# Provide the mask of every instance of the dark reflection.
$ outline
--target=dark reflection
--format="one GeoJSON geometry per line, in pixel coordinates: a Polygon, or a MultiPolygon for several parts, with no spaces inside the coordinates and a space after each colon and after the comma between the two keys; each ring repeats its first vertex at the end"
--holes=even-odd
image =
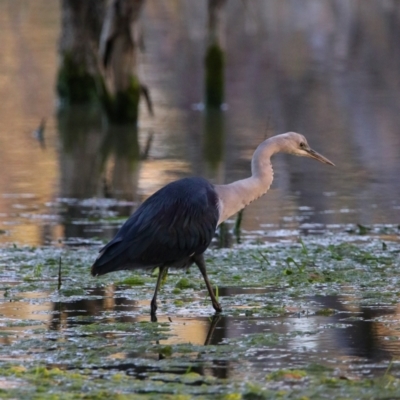
{"type": "MultiPolygon", "coordinates": [[[[189,366],[188,365],[180,366],[166,367],[152,366],[148,365],[136,364],[133,362],[128,363],[118,363],[118,365],[108,365],[97,367],[92,367],[92,369],[111,370],[117,370],[125,372],[128,376],[134,376],[135,378],[143,380],[148,379],[148,374],[161,373],[166,373],[171,374],[182,375],[187,374],[189,366]]],[[[204,373],[204,369],[201,367],[190,366],[190,371],[198,374],[202,376],[209,375],[204,373]]],[[[189,382],[184,383],[189,386],[197,386],[204,385],[204,381],[201,377],[196,381],[189,382]]],[[[158,377],[157,381],[163,381],[162,377],[158,377]]],[[[221,376],[222,379],[225,376],[221,376]]],[[[168,379],[166,382],[170,382],[168,379]]]]}
{"type": "MultiPolygon", "coordinates": [[[[226,183],[224,177],[224,162],[225,134],[225,112],[217,108],[210,108],[205,111],[204,116],[204,122],[203,135],[204,139],[203,146],[203,156],[206,167],[205,176],[216,184],[222,184],[226,183]]],[[[228,248],[233,246],[233,237],[230,225],[223,221],[217,229],[217,239],[216,243],[218,248],[228,248]]]]}
{"type": "Polygon", "coordinates": [[[216,243],[218,248],[228,248],[232,247],[233,243],[233,236],[230,225],[226,222],[222,222],[218,227],[216,233],[217,242],[216,243]]]}
{"type": "Polygon", "coordinates": [[[122,297],[114,296],[114,288],[110,287],[106,289],[102,288],[88,289],[87,296],[101,297],[94,299],[81,299],[71,302],[57,302],[53,304],[54,313],[49,326],[50,330],[57,330],[68,327],[94,323],[90,317],[100,317],[104,311],[112,311],[116,313],[115,317],[111,317],[113,321],[122,322],[137,322],[137,318],[127,316],[122,312],[136,310],[139,306],[138,302],[122,297]]]}
{"type": "MultiPolygon", "coordinates": [[[[132,202],[136,200],[141,158],[138,136],[138,128],[133,125],[116,126],[104,124],[100,110],[96,108],[87,106],[61,108],[58,113],[58,127],[61,140],[60,157],[60,194],[62,206],[61,211],[65,231],[64,235],[66,239],[102,237],[109,239],[119,226],[110,227],[104,220],[118,215],[127,216],[131,214],[133,206],[132,202]],[[83,200],[96,197],[101,199],[112,198],[123,202],[108,203],[99,201],[93,202],[83,200]]],[[[148,153],[152,141],[148,139],[145,151],[148,153]]]]}
{"type": "Polygon", "coordinates": [[[108,161],[113,161],[113,166],[110,172],[110,176],[106,177],[108,196],[118,199],[128,200],[129,201],[136,200],[136,196],[138,185],[141,154],[138,139],[138,129],[136,125],[114,125],[107,127],[105,140],[102,145],[101,153],[103,158],[103,166],[108,161]]]}
{"type": "Polygon", "coordinates": [[[228,222],[222,222],[217,228],[215,236],[216,236],[216,241],[214,244],[219,248],[229,248],[233,247],[235,243],[239,245],[242,241],[242,234],[241,225],[243,217],[244,210],[240,210],[236,215],[234,225],[228,222]]]}
{"type": "Polygon", "coordinates": [[[242,233],[241,226],[243,218],[244,210],[245,209],[241,209],[237,214],[234,227],[233,229],[233,233],[235,237],[237,245],[238,244],[240,244],[242,240],[242,233]]]}
{"type": "Polygon", "coordinates": [[[102,195],[102,181],[101,179],[104,167],[104,162],[101,152],[106,133],[103,129],[101,112],[98,108],[80,105],[82,106],[64,107],[59,110],[57,114],[58,129],[61,144],[60,151],[60,197],[82,199],[102,195]]]}
{"type": "Polygon", "coordinates": [[[369,360],[376,362],[384,360],[390,360],[393,355],[386,349],[381,347],[382,336],[379,332],[378,324],[373,320],[377,317],[394,314],[392,309],[376,307],[359,307],[357,314],[342,314],[348,311],[345,306],[338,296],[316,296],[311,298],[326,307],[340,312],[329,318],[330,321],[348,323],[348,318],[356,316],[358,320],[350,321],[350,326],[336,331],[334,337],[335,345],[348,355],[367,358],[369,360]]]}
{"type": "MultiPolygon", "coordinates": [[[[398,336],[396,341],[389,344],[386,339],[388,329],[376,317],[397,315],[395,309],[367,307],[348,308],[346,299],[336,296],[318,296],[308,299],[322,310],[331,309],[336,312],[325,316],[323,312],[309,315],[292,314],[282,317],[248,317],[244,315],[234,316],[216,314],[211,318],[161,317],[170,321],[172,343],[192,343],[206,346],[241,340],[257,335],[263,338],[273,334],[280,340],[262,345],[245,361],[257,368],[276,368],[284,362],[289,367],[299,367],[309,363],[326,363],[341,366],[343,357],[353,358],[352,364],[361,363],[372,370],[379,367],[377,363],[388,361],[400,354],[398,336]],[[205,329],[201,343],[194,342],[193,332],[205,329]]],[[[90,290],[87,294],[101,298],[54,304],[54,314],[49,328],[56,330],[82,324],[92,323],[100,318],[105,325],[107,321],[136,323],[149,318],[128,313],[136,312],[145,305],[120,295],[122,288],[110,287],[90,290]]],[[[191,370],[202,375],[211,375],[225,379],[237,366],[235,361],[226,362],[217,356],[210,362],[210,353],[203,359],[203,352],[199,351],[196,359],[200,364],[191,370]]],[[[131,360],[137,358],[164,359],[163,354],[127,352],[122,362],[114,363],[105,368],[121,369],[137,376],[144,375],[149,371],[161,371],[163,367],[150,367],[137,366],[131,360]]],[[[219,288],[220,296],[227,296],[261,294],[271,291],[263,288],[219,288]]],[[[187,364],[174,368],[174,373],[186,373],[187,364]]]]}
{"type": "Polygon", "coordinates": [[[208,168],[207,176],[215,181],[215,183],[223,183],[223,166],[222,164],[224,155],[225,137],[225,112],[218,109],[208,109],[204,115],[204,141],[203,154],[204,160],[208,168]]]}
{"type": "Polygon", "coordinates": [[[255,288],[237,287],[231,286],[233,287],[220,287],[218,290],[219,295],[223,297],[228,296],[232,296],[246,294],[260,294],[271,293],[271,292],[276,290],[277,289],[265,288],[255,288]]]}

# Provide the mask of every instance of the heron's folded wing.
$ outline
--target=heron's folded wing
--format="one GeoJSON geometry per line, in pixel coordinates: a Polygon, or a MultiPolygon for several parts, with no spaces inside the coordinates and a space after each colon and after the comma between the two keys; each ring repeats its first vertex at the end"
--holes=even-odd
{"type": "Polygon", "coordinates": [[[122,263],[136,265],[148,266],[172,262],[189,256],[194,253],[199,254],[205,251],[212,239],[217,225],[218,219],[217,197],[211,185],[207,183],[208,186],[196,186],[196,191],[185,190],[187,185],[181,188],[176,184],[168,185],[146,200],[121,228],[114,239],[102,249],[102,254],[96,262],[100,265],[107,263],[113,260],[118,264],[122,263]]]}

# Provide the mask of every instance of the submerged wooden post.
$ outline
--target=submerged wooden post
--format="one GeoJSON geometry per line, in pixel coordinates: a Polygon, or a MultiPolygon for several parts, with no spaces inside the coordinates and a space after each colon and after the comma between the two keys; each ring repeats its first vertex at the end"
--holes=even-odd
{"type": "Polygon", "coordinates": [[[222,48],[223,9],[223,8],[227,0],[208,0],[208,45],[205,58],[205,88],[206,106],[209,108],[220,108],[224,100],[224,71],[225,61],[224,52],[222,48]]]}
{"type": "Polygon", "coordinates": [[[119,123],[136,123],[138,118],[139,100],[141,89],[137,74],[137,58],[138,44],[137,35],[135,34],[137,22],[145,0],[112,0],[107,10],[101,33],[100,46],[100,57],[106,76],[104,83],[102,101],[104,107],[110,120],[119,123]]]}

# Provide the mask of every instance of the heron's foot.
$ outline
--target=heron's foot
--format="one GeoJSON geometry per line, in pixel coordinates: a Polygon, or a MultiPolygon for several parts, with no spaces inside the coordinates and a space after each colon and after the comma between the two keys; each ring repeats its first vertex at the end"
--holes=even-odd
{"type": "Polygon", "coordinates": [[[222,308],[221,305],[217,302],[213,302],[212,304],[214,309],[217,313],[222,312],[222,308]]]}

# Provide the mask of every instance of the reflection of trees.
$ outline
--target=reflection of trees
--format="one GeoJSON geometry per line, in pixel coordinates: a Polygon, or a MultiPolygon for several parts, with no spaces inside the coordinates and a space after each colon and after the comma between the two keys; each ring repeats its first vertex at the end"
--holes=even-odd
{"type": "MultiPolygon", "coordinates": [[[[387,342],[387,336],[398,338],[398,310],[391,308],[365,307],[354,304],[349,306],[348,299],[336,296],[317,296],[309,299],[324,309],[329,308],[336,310],[334,315],[310,315],[301,317],[291,316],[272,318],[218,315],[211,317],[188,318],[172,316],[172,320],[179,324],[170,323],[169,328],[172,336],[158,344],[162,346],[169,344],[188,343],[207,346],[219,344],[251,335],[277,335],[282,339],[279,344],[262,346],[243,361],[247,368],[259,368],[260,363],[266,368],[276,367],[277,359],[272,355],[277,354],[280,362],[290,362],[295,368],[297,361],[301,364],[326,360],[337,363],[349,357],[356,357],[368,364],[382,362],[400,354],[399,340],[387,342]],[[384,323],[378,318],[385,315],[384,323]],[[389,329],[387,321],[392,321],[389,329]]],[[[83,299],[54,304],[54,311],[51,315],[50,329],[57,330],[97,321],[103,316],[103,323],[111,322],[138,323],[142,321],[149,321],[149,316],[139,315],[139,308],[148,307],[148,301],[136,301],[124,297],[120,287],[111,286],[104,288],[91,289],[88,293],[93,299],[83,299]]],[[[210,360],[210,353],[199,349],[196,358],[202,366],[192,370],[202,375],[210,375],[223,378],[236,374],[237,365],[220,358],[217,352],[214,358],[210,360]]],[[[133,349],[122,357],[118,369],[135,371],[135,364],[131,361],[137,357],[157,359],[163,358],[162,354],[139,354],[133,349]]],[[[223,295],[235,295],[241,293],[239,288],[221,288],[223,295]]],[[[184,373],[188,369],[177,365],[176,373],[184,373]]],[[[169,316],[161,316],[159,322],[169,323],[169,316]]],[[[245,293],[252,293],[250,287],[245,293]]],[[[347,368],[350,364],[346,363],[343,368],[347,368]]],[[[260,289],[255,291],[260,294],[260,289]]]]}
{"type": "Polygon", "coordinates": [[[113,160],[111,184],[111,196],[128,200],[132,200],[137,188],[138,172],[140,157],[140,152],[138,140],[138,130],[135,125],[109,126],[104,130],[101,121],[101,116],[98,109],[80,106],[61,109],[58,114],[59,130],[61,138],[61,152],[60,156],[61,172],[61,197],[82,199],[94,196],[102,196],[104,188],[102,178],[106,169],[108,161],[113,160]]]}
{"type": "Polygon", "coordinates": [[[203,157],[209,169],[209,173],[207,170],[207,174],[215,183],[224,184],[222,164],[224,155],[225,127],[224,125],[225,113],[218,109],[210,109],[206,111],[204,119],[204,134],[203,157]]]}
{"type": "MultiPolygon", "coordinates": [[[[382,324],[374,321],[375,318],[385,315],[389,316],[393,314],[393,310],[385,308],[371,307],[360,307],[356,309],[357,320],[350,322],[348,327],[335,330],[335,334],[331,336],[334,341],[334,346],[338,348],[342,354],[350,356],[363,357],[371,361],[377,362],[388,359],[392,356],[385,347],[384,340],[384,336],[379,335],[379,331],[382,324]]],[[[317,296],[313,299],[325,307],[335,310],[339,313],[329,317],[329,321],[339,323],[343,321],[344,317],[349,311],[343,298],[336,296],[317,296]]]]}
{"type": "Polygon", "coordinates": [[[113,161],[110,183],[111,196],[118,199],[133,200],[137,191],[138,180],[139,176],[140,156],[140,152],[138,140],[138,128],[134,125],[123,125],[119,126],[108,126],[106,136],[102,146],[102,153],[105,160],[113,161]]]}
{"type": "MultiPolygon", "coordinates": [[[[379,214],[392,212],[370,209],[371,203],[388,204],[387,199],[399,198],[400,188],[396,181],[399,157],[395,154],[400,142],[398,131],[400,102],[395,84],[400,78],[400,52],[397,44],[400,16],[399,2],[356,1],[352,2],[337,0],[317,2],[307,0],[299,4],[287,1],[247,2],[247,12],[243,15],[246,25],[238,29],[229,31],[227,47],[231,80],[227,83],[228,103],[236,121],[247,120],[256,128],[264,126],[268,114],[272,117],[277,133],[292,130],[304,132],[315,149],[329,149],[327,156],[332,158],[338,166],[335,171],[325,170],[311,161],[293,160],[277,164],[275,185],[279,185],[287,193],[298,192],[297,205],[312,206],[316,212],[328,209],[352,208],[360,210],[359,222],[372,223],[379,214]],[[338,197],[327,197],[320,194],[325,191],[338,192],[338,197]],[[383,188],[382,182],[393,182],[383,188]],[[240,93],[240,104],[235,98],[240,93]],[[347,179],[337,179],[338,175],[347,179]]],[[[243,9],[228,2],[226,7],[228,27],[237,20],[243,9]]],[[[316,213],[312,222],[332,223],[332,216],[316,213]]],[[[334,215],[335,222],[354,222],[355,215],[334,215]]],[[[236,134],[244,141],[244,130],[236,134]]],[[[235,127],[229,135],[235,134],[235,127]]],[[[251,206],[256,209],[260,203],[251,206]]]]}
{"type": "MultiPolygon", "coordinates": [[[[64,108],[59,111],[58,116],[59,130],[61,142],[60,151],[60,197],[78,200],[94,197],[110,197],[130,201],[134,200],[137,192],[140,162],[140,153],[137,127],[129,125],[103,127],[99,109],[81,106],[64,108]]],[[[87,232],[87,220],[92,216],[88,214],[88,209],[75,201],[67,201],[66,208],[62,211],[64,219],[65,231],[65,237],[92,237],[94,232],[87,232]],[[77,219],[82,219],[84,223],[77,224],[73,222],[77,219]]],[[[124,215],[130,214],[130,210],[124,210],[124,215]]]]}
{"type": "MultiPolygon", "coordinates": [[[[203,158],[206,165],[206,175],[214,184],[221,184],[225,183],[224,174],[224,164],[223,164],[225,144],[225,112],[215,108],[210,108],[206,110],[204,117],[203,140],[203,158]]],[[[218,228],[218,247],[231,247],[232,243],[232,234],[229,229],[229,225],[224,221],[218,228]]]]}
{"type": "Polygon", "coordinates": [[[82,199],[87,198],[101,194],[101,187],[102,161],[100,150],[104,139],[104,134],[102,130],[101,115],[98,109],[82,106],[77,107],[70,107],[59,110],[58,115],[58,125],[61,142],[60,155],[60,173],[61,171],[60,194],[61,197],[82,199]]]}
{"type": "Polygon", "coordinates": [[[222,47],[223,29],[223,23],[224,7],[227,0],[208,0],[208,45],[205,58],[205,103],[208,108],[220,108],[224,99],[224,88],[225,84],[224,79],[225,55],[222,47]]]}
{"type": "MultiPolygon", "coordinates": [[[[80,299],[75,301],[61,302],[54,303],[49,329],[54,330],[67,329],[79,325],[84,325],[93,323],[92,317],[98,317],[106,313],[103,323],[111,322],[130,323],[134,324],[143,321],[148,321],[151,317],[135,316],[128,315],[130,312],[135,311],[144,305],[140,302],[128,299],[122,296],[117,296],[114,294],[122,289],[111,284],[109,287],[92,289],[88,291],[88,295],[96,298],[92,299],[80,299]]],[[[140,358],[162,359],[165,357],[161,354],[149,353],[140,354],[134,351],[125,354],[119,365],[112,364],[110,368],[123,370],[130,374],[139,374],[149,371],[163,371],[163,367],[157,368],[157,366],[140,366],[130,362],[131,359],[140,358]]],[[[221,318],[217,315],[211,318],[200,318],[197,320],[196,331],[203,330],[205,324],[207,332],[204,332],[204,343],[198,343],[203,345],[218,344],[220,339],[215,340],[215,330],[221,318]]],[[[222,378],[227,378],[229,364],[224,361],[215,360],[211,368],[195,367],[191,368],[191,372],[196,372],[201,375],[210,375],[222,378]]],[[[187,371],[187,366],[181,366],[177,365],[174,371],[168,371],[178,374],[185,374],[187,371]]],[[[180,328],[179,333],[185,337],[188,342],[193,342],[193,337],[190,332],[183,332],[180,328]]],[[[200,363],[202,359],[201,351],[198,355],[200,363]]],[[[107,365],[103,365],[102,368],[107,368],[107,365]]]]}

